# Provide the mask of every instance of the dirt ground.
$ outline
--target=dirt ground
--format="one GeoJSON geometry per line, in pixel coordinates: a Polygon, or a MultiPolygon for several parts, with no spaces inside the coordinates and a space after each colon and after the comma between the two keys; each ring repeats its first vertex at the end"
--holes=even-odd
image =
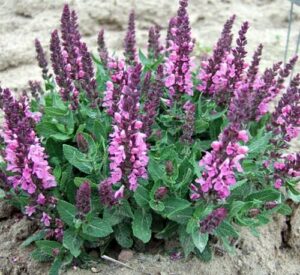
{"type": "MultiPolygon", "coordinates": [[[[106,31],[107,45],[119,54],[122,50],[122,40],[126,30],[127,16],[132,7],[136,9],[137,19],[137,40],[140,47],[145,48],[147,39],[147,29],[155,22],[163,27],[163,40],[169,17],[175,14],[177,7],[177,0],[103,0],[99,1],[87,0],[71,0],[67,1],[57,0],[0,0],[0,80],[3,87],[10,87],[19,91],[27,86],[27,80],[40,80],[40,71],[36,64],[33,43],[34,38],[38,37],[47,50],[51,31],[59,26],[60,12],[65,1],[78,11],[81,31],[91,50],[96,54],[96,38],[98,30],[103,27],[106,31]]],[[[84,270],[68,270],[67,275],[105,274],[109,275],[150,274],[161,275],[174,274],[216,274],[233,275],[237,274],[258,275],[293,275],[300,274],[300,208],[295,206],[293,215],[288,221],[282,217],[276,216],[271,224],[261,228],[261,235],[258,239],[246,230],[242,230],[241,238],[238,240],[235,254],[231,255],[215,256],[211,262],[205,264],[194,258],[186,260],[171,261],[168,255],[161,253],[151,254],[135,253],[128,263],[134,270],[129,269],[106,262],[95,264],[94,269],[84,270]]],[[[263,67],[270,66],[274,61],[283,60],[288,20],[288,11],[291,3],[287,0],[190,0],[190,10],[193,35],[202,47],[212,47],[217,39],[223,24],[230,15],[237,14],[236,31],[242,21],[248,20],[251,25],[248,36],[249,44],[248,48],[251,53],[259,43],[264,43],[264,56],[263,67]]],[[[0,275],[11,275],[23,274],[38,275],[47,274],[48,264],[39,264],[29,259],[30,249],[20,249],[19,244],[35,229],[28,220],[20,218],[17,213],[12,213],[7,205],[0,203],[0,275]]],[[[294,20],[294,27],[292,31],[290,55],[295,51],[295,45],[300,25],[300,7],[295,7],[294,20]]],[[[293,150],[300,150],[300,139],[294,145],[293,150]]]]}

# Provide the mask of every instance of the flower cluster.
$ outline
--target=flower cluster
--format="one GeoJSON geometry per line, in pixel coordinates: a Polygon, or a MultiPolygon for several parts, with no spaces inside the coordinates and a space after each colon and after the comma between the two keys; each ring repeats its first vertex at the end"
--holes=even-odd
{"type": "MultiPolygon", "coordinates": [[[[6,145],[4,157],[7,163],[7,170],[14,174],[8,177],[8,184],[17,191],[22,190],[29,195],[30,199],[29,204],[25,208],[25,213],[29,216],[35,214],[39,214],[41,208],[51,201],[47,191],[57,186],[54,176],[51,174],[51,170],[47,160],[47,157],[34,130],[35,125],[40,119],[41,113],[32,113],[29,109],[26,97],[22,97],[18,100],[14,99],[9,89],[3,89],[3,109],[5,113],[2,136],[6,145]]],[[[51,217],[46,212],[42,212],[42,216],[41,220],[45,226],[50,226],[51,217]]]]}
{"type": "MultiPolygon", "coordinates": [[[[248,22],[244,22],[241,27],[238,38],[236,41],[236,47],[231,49],[230,44],[224,48],[220,51],[218,49],[218,44],[212,58],[205,62],[203,62],[203,67],[199,74],[199,78],[202,82],[198,89],[205,92],[212,94],[217,103],[221,105],[225,105],[229,103],[235,90],[240,84],[241,79],[245,73],[244,69],[248,66],[244,61],[246,54],[245,48],[247,41],[245,36],[249,26],[248,22]],[[214,63],[219,59],[219,65],[214,63]],[[221,61],[218,57],[222,56],[221,61]],[[215,69],[212,69],[213,65],[215,69]]],[[[231,42],[231,36],[230,32],[234,18],[233,16],[225,25],[220,41],[222,41],[224,35],[227,43],[231,42]]]]}
{"type": "Polygon", "coordinates": [[[211,213],[204,219],[200,222],[200,232],[203,233],[212,233],[212,231],[218,227],[226,217],[228,212],[226,208],[221,207],[216,209],[211,213]]]}
{"type": "Polygon", "coordinates": [[[77,17],[75,11],[70,11],[69,6],[65,5],[61,19],[62,47],[61,46],[57,30],[52,33],[51,46],[51,57],[53,69],[56,76],[57,83],[61,88],[61,92],[63,100],[71,100],[73,104],[72,108],[77,108],[78,102],[78,91],[81,89],[85,91],[87,96],[91,102],[91,106],[95,108],[99,103],[99,95],[97,89],[96,80],[94,74],[91,56],[85,43],[81,41],[81,36],[78,30],[77,17]]]}
{"type": "Polygon", "coordinates": [[[192,63],[190,57],[194,44],[191,38],[191,30],[189,22],[189,18],[187,12],[188,0],[181,0],[176,19],[176,23],[170,31],[172,34],[172,40],[169,41],[170,47],[166,50],[169,51],[169,55],[167,58],[165,66],[165,71],[166,77],[165,84],[169,91],[171,99],[178,100],[181,96],[183,94],[193,95],[193,87],[191,71],[192,63]]]}
{"type": "Polygon", "coordinates": [[[297,75],[293,80],[290,85],[290,86],[281,98],[271,118],[271,124],[269,127],[278,138],[287,142],[288,142],[297,137],[300,133],[300,107],[299,103],[300,99],[300,91],[299,87],[300,83],[300,75],[297,75]]]}
{"type": "Polygon", "coordinates": [[[114,116],[113,132],[111,135],[111,140],[109,148],[110,162],[110,166],[111,174],[109,180],[110,184],[122,183],[122,184],[118,191],[115,194],[115,198],[123,197],[125,186],[134,191],[138,186],[137,178],[147,178],[147,172],[146,167],[148,162],[147,151],[147,147],[145,141],[146,135],[139,130],[143,127],[143,123],[138,118],[140,93],[138,88],[141,70],[141,65],[137,64],[136,66],[127,68],[128,77],[127,82],[122,88],[120,99],[117,105],[118,109],[114,116]]]}
{"type": "Polygon", "coordinates": [[[274,187],[278,189],[282,186],[287,178],[299,178],[300,176],[300,154],[294,153],[282,157],[281,159],[274,162],[274,187]]]}
{"type": "MultiPolygon", "coordinates": [[[[218,77],[217,74],[220,70],[225,71],[221,67],[222,62],[228,58],[224,57],[230,52],[231,48],[232,39],[232,35],[231,31],[235,20],[235,16],[233,16],[227,20],[223,28],[222,34],[214,48],[212,56],[206,61],[203,61],[201,65],[202,65],[198,77],[201,81],[200,85],[198,86],[198,90],[211,95],[215,93],[215,86],[214,81],[215,77],[218,77]]],[[[227,68],[226,69],[227,72],[227,68]]]]}
{"type": "Polygon", "coordinates": [[[248,148],[239,144],[240,141],[246,143],[248,140],[248,133],[244,130],[239,130],[239,126],[231,124],[223,130],[219,137],[219,140],[212,143],[212,151],[206,153],[204,157],[200,160],[199,164],[204,170],[202,173],[202,177],[197,179],[195,184],[191,185],[192,194],[191,195],[191,199],[196,200],[202,197],[207,193],[216,193],[218,198],[223,199],[227,198],[230,193],[230,186],[236,183],[235,171],[239,172],[243,172],[240,162],[246,155],[248,151],[248,148]]]}

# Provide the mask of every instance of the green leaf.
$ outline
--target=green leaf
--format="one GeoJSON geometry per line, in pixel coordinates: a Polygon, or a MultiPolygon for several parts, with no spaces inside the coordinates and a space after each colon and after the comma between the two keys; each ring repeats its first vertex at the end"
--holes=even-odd
{"type": "Polygon", "coordinates": [[[78,149],[69,145],[65,144],[63,146],[63,150],[65,158],[69,161],[68,162],[74,166],[81,171],[87,174],[91,174],[93,171],[93,166],[91,162],[87,157],[86,154],[81,153],[78,149]]]}
{"type": "Polygon", "coordinates": [[[239,235],[230,223],[226,221],[223,221],[215,230],[216,235],[220,236],[221,237],[225,237],[229,236],[236,237],[236,239],[239,235]]]}
{"type": "Polygon", "coordinates": [[[114,233],[116,240],[120,246],[124,248],[128,248],[132,247],[133,243],[133,240],[131,236],[131,229],[129,225],[125,223],[119,223],[115,228],[114,233]]]}
{"type": "Polygon", "coordinates": [[[163,202],[158,200],[159,201],[155,200],[150,200],[149,204],[150,206],[154,211],[161,212],[165,209],[164,203],[163,202]]]}
{"type": "Polygon", "coordinates": [[[164,214],[168,217],[172,216],[179,212],[180,211],[188,208],[191,204],[189,201],[179,198],[173,197],[169,197],[163,201],[165,208],[163,214],[164,214]]]}
{"type": "Polygon", "coordinates": [[[91,222],[83,225],[83,233],[84,233],[93,237],[97,237],[100,238],[105,237],[112,233],[113,232],[112,228],[108,222],[102,219],[95,217],[91,222]]]}
{"type": "Polygon", "coordinates": [[[243,207],[245,204],[245,202],[239,201],[232,201],[234,202],[230,205],[230,209],[228,217],[230,218],[231,217],[235,217],[243,207]]]}
{"type": "Polygon", "coordinates": [[[49,271],[49,275],[59,275],[59,272],[61,267],[63,263],[61,259],[59,257],[55,259],[51,266],[51,267],[49,271]]]}
{"type": "Polygon", "coordinates": [[[49,262],[53,259],[52,255],[49,255],[40,249],[38,248],[36,249],[32,252],[30,256],[31,256],[31,258],[37,261],[42,262],[49,262]]]}
{"type": "Polygon", "coordinates": [[[288,216],[286,215],[290,215],[292,214],[292,210],[290,206],[289,208],[289,206],[285,204],[282,204],[278,206],[278,208],[276,207],[277,212],[283,215],[288,216]]]}
{"type": "Polygon", "coordinates": [[[59,200],[57,205],[57,209],[61,219],[67,224],[72,227],[73,225],[74,227],[74,222],[75,220],[77,211],[74,205],[71,204],[62,200],[59,200]]]}
{"type": "Polygon", "coordinates": [[[0,199],[6,198],[5,197],[5,191],[4,190],[0,188],[0,199]]]}
{"type": "Polygon", "coordinates": [[[280,196],[280,192],[277,190],[273,188],[268,188],[270,189],[267,189],[253,193],[246,197],[246,201],[258,200],[264,202],[277,200],[280,196]]]}
{"type": "Polygon", "coordinates": [[[149,61],[142,51],[139,49],[139,59],[144,66],[147,66],[149,63],[149,61]]]}
{"type": "Polygon", "coordinates": [[[148,172],[150,176],[153,180],[154,182],[159,180],[163,180],[166,176],[164,170],[160,164],[152,159],[153,158],[150,158],[148,166],[148,172]]]}
{"type": "Polygon", "coordinates": [[[29,246],[31,244],[36,241],[43,239],[45,236],[45,231],[38,231],[38,232],[32,235],[25,240],[21,245],[22,248],[29,246]]]}
{"type": "Polygon", "coordinates": [[[187,234],[187,233],[184,226],[182,226],[179,231],[179,239],[185,255],[185,257],[188,257],[190,253],[194,251],[195,246],[192,238],[190,234],[187,234]]]}
{"type": "Polygon", "coordinates": [[[178,227],[178,224],[172,221],[169,221],[166,226],[162,231],[158,232],[155,236],[155,238],[160,239],[164,239],[169,238],[173,236],[174,236],[177,231],[178,227]]]}
{"type": "Polygon", "coordinates": [[[200,258],[199,259],[205,262],[209,262],[212,258],[212,253],[211,249],[209,245],[207,245],[202,253],[197,249],[195,251],[196,256],[200,258]]]}
{"type": "Polygon", "coordinates": [[[81,247],[83,243],[83,241],[79,235],[71,228],[70,228],[65,231],[64,230],[63,245],[66,249],[67,248],[74,257],[78,257],[81,253],[81,247]]]}
{"type": "Polygon", "coordinates": [[[146,243],[150,241],[151,237],[151,228],[152,218],[151,213],[147,212],[144,209],[140,208],[134,212],[134,218],[132,223],[133,235],[144,243],[146,243]]]}
{"type": "Polygon", "coordinates": [[[144,186],[140,185],[139,186],[136,191],[135,191],[133,196],[134,196],[136,202],[139,206],[144,208],[149,206],[149,192],[144,186]]]}
{"type": "Polygon", "coordinates": [[[55,248],[61,249],[62,245],[59,243],[55,241],[45,240],[38,240],[40,241],[36,241],[35,243],[37,247],[38,248],[44,253],[50,256],[54,255],[53,254],[53,249],[57,249],[55,248]]]}
{"type": "Polygon", "coordinates": [[[201,254],[204,251],[206,246],[208,242],[208,237],[209,237],[207,233],[203,234],[198,230],[195,230],[192,234],[192,239],[195,246],[199,251],[201,254]]]}
{"type": "Polygon", "coordinates": [[[265,151],[269,144],[269,141],[271,137],[272,133],[269,133],[262,136],[256,138],[252,140],[248,147],[249,147],[249,154],[255,154],[253,155],[261,154],[265,151]]]}

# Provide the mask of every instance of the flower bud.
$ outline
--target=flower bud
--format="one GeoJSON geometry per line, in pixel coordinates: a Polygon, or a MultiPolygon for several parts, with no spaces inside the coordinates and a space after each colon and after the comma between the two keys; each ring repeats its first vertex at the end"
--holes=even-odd
{"type": "Polygon", "coordinates": [[[77,146],[81,152],[85,153],[87,152],[89,148],[88,143],[84,137],[82,133],[78,133],[76,137],[76,140],[77,146]]]}

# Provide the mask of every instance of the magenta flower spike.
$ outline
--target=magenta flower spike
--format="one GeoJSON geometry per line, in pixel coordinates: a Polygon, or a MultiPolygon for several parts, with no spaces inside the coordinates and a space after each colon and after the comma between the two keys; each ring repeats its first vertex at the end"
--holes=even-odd
{"type": "Polygon", "coordinates": [[[222,222],[226,217],[228,212],[226,208],[219,208],[215,210],[210,214],[203,220],[200,223],[200,232],[203,233],[212,233],[214,229],[216,229],[222,222]]]}
{"type": "Polygon", "coordinates": [[[89,183],[87,182],[83,182],[85,183],[82,183],[77,191],[76,196],[76,207],[80,214],[87,214],[91,209],[91,188],[89,183]]]}
{"type": "Polygon", "coordinates": [[[125,59],[127,64],[131,65],[135,65],[137,62],[137,53],[136,46],[135,27],[135,12],[133,11],[131,11],[129,15],[128,26],[127,32],[124,41],[124,53],[125,59]]]}
{"type": "Polygon", "coordinates": [[[165,86],[169,89],[170,98],[176,100],[180,99],[183,94],[186,94],[192,96],[193,94],[193,87],[191,71],[192,63],[190,57],[194,44],[191,38],[191,30],[187,11],[188,1],[186,0],[182,0],[178,2],[180,5],[177,14],[175,27],[171,30],[174,34],[173,40],[170,40],[170,46],[167,50],[169,54],[166,61],[165,68],[165,73],[166,77],[165,82],[165,86]]]}
{"type": "Polygon", "coordinates": [[[107,63],[108,63],[109,56],[105,41],[104,36],[104,31],[105,30],[101,29],[98,34],[98,40],[97,38],[98,48],[98,52],[100,59],[102,63],[105,68],[107,67],[107,63]]]}

